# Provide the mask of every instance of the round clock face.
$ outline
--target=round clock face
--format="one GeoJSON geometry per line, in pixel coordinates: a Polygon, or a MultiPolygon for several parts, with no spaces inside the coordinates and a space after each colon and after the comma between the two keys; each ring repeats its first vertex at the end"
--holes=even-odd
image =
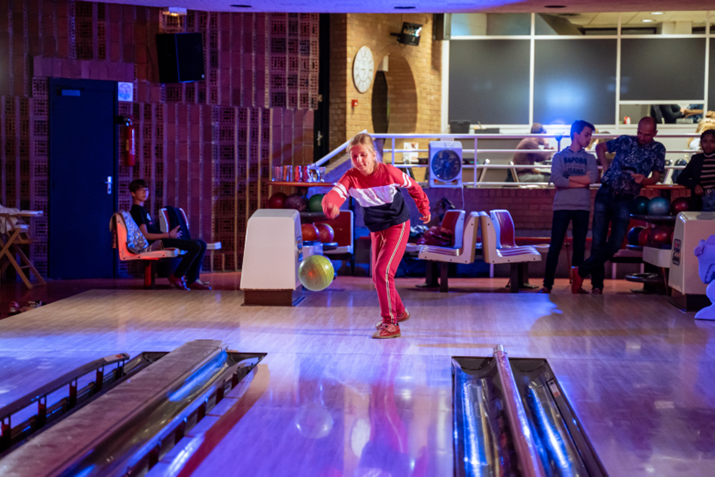
{"type": "Polygon", "coordinates": [[[372,52],[367,46],[363,46],[359,50],[356,55],[353,62],[353,79],[357,90],[361,93],[365,93],[370,87],[373,80],[374,70],[374,62],[372,52]]]}

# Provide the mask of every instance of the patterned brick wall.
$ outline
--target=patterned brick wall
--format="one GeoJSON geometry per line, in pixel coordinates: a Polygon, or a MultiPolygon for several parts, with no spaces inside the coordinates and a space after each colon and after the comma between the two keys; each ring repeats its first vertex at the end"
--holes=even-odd
{"type": "MultiPolygon", "coordinates": [[[[247,218],[268,201],[271,165],[312,163],[313,110],[318,106],[318,14],[245,14],[190,11],[183,17],[163,16],[157,8],[61,0],[11,0],[0,5],[0,203],[4,206],[37,209],[52,213],[48,198],[48,114],[47,77],[60,77],[134,82],[134,101],[120,103],[120,114],[133,118],[137,133],[137,164],[133,167],[119,166],[119,209],[128,209],[132,203],[126,187],[131,180],[142,177],[152,184],[148,205],[154,214],[166,204],[180,206],[187,212],[193,233],[205,239],[222,241],[224,249],[213,257],[216,270],[240,270],[247,218]],[[203,36],[207,79],[198,83],[158,84],[155,35],[164,32],[201,32],[203,36]]],[[[47,218],[33,221],[33,234],[38,240],[29,250],[40,273],[47,273],[47,218]]],[[[135,271],[122,263],[119,272],[125,274],[135,271]]]]}
{"type": "Polygon", "coordinates": [[[372,51],[376,67],[387,55],[389,66],[386,76],[390,98],[390,132],[440,132],[441,115],[441,42],[432,40],[432,14],[391,15],[387,14],[349,14],[345,15],[331,15],[331,81],[330,114],[331,118],[330,147],[336,147],[361,130],[373,131],[372,118],[372,88],[362,95],[358,92],[352,79],[352,68],[354,57],[361,46],[368,46],[372,51]],[[418,47],[397,44],[396,37],[389,34],[400,33],[403,21],[422,24],[421,41],[418,47]],[[358,99],[358,106],[354,108],[350,104],[353,99],[358,99]]]}

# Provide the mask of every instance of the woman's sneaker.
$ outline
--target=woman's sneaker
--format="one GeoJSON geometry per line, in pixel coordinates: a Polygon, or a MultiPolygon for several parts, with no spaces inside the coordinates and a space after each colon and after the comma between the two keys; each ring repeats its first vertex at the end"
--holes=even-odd
{"type": "Polygon", "coordinates": [[[379,329],[371,336],[375,339],[383,339],[396,338],[401,336],[399,325],[395,324],[385,324],[383,323],[379,329]]]}
{"type": "MultiPolygon", "coordinates": [[[[403,322],[408,320],[411,316],[408,310],[406,308],[404,312],[404,313],[398,316],[397,319],[397,323],[403,322]]],[[[384,321],[380,321],[376,323],[376,327],[378,330],[382,326],[383,322],[384,321]]]]}

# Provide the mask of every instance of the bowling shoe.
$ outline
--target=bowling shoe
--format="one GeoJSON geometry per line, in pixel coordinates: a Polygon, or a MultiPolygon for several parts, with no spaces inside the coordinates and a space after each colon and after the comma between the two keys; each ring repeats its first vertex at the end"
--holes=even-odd
{"type": "MultiPolygon", "coordinates": [[[[400,315],[396,318],[398,323],[406,321],[410,318],[411,315],[407,309],[405,309],[404,313],[400,315]]],[[[383,323],[384,322],[380,321],[376,323],[376,329],[378,329],[379,330],[383,323]]]]}
{"type": "Polygon", "coordinates": [[[396,338],[401,336],[399,325],[395,324],[382,324],[379,330],[375,332],[372,336],[375,339],[383,339],[396,338]]]}
{"type": "Polygon", "coordinates": [[[186,287],[185,281],[184,283],[183,277],[175,277],[172,273],[168,278],[169,283],[173,286],[178,289],[184,290],[188,290],[190,289],[186,287]]]}
{"type": "Polygon", "coordinates": [[[210,290],[212,289],[208,282],[201,282],[203,281],[197,279],[195,282],[187,284],[187,288],[194,290],[210,290]]]}
{"type": "Polygon", "coordinates": [[[599,288],[593,288],[592,290],[592,294],[595,295],[601,295],[603,294],[603,290],[599,288]]]}
{"type": "Polygon", "coordinates": [[[551,294],[552,290],[552,289],[547,287],[543,287],[539,292],[539,293],[544,294],[551,294]]]}

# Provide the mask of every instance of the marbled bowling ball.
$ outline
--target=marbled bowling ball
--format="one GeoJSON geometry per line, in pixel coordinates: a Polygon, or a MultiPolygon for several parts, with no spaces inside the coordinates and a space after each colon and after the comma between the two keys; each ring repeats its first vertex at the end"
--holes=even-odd
{"type": "Polygon", "coordinates": [[[651,229],[649,234],[648,241],[650,244],[657,245],[672,244],[673,229],[672,227],[664,226],[658,226],[651,229]]]}
{"type": "Polygon", "coordinates": [[[289,209],[294,209],[300,212],[303,212],[307,210],[308,202],[301,194],[295,193],[288,196],[287,197],[284,202],[284,208],[289,209]]]}
{"type": "Polygon", "coordinates": [[[329,259],[321,255],[311,255],[302,261],[299,267],[298,276],[301,283],[305,288],[311,291],[321,291],[327,288],[332,282],[335,274],[333,266],[329,259]]]}
{"type": "Polygon", "coordinates": [[[640,245],[639,244],[639,236],[640,232],[645,228],[641,226],[637,226],[632,228],[629,230],[627,237],[628,244],[636,246],[640,245]]]}
{"type": "Polygon", "coordinates": [[[334,232],[333,228],[329,225],[324,223],[315,224],[318,230],[318,237],[321,243],[330,243],[334,241],[334,232]]]}
{"type": "Polygon", "coordinates": [[[272,195],[269,199],[268,204],[269,208],[274,209],[283,209],[285,201],[287,197],[286,193],[281,192],[277,192],[272,195]]]}
{"type": "Polygon", "coordinates": [[[638,245],[643,246],[644,246],[648,243],[648,239],[651,229],[652,228],[643,228],[640,232],[638,236],[638,245]]]}
{"type": "Polygon", "coordinates": [[[308,212],[323,212],[322,205],[322,200],[325,194],[313,194],[308,201],[308,212]]]}
{"type": "Polygon", "coordinates": [[[686,197],[681,197],[674,200],[671,205],[671,209],[672,215],[678,215],[678,213],[688,211],[691,209],[691,203],[690,198],[686,197]]]}
{"type": "Polygon", "coordinates": [[[637,215],[646,215],[648,212],[648,208],[649,198],[642,196],[637,196],[634,201],[634,208],[633,213],[637,215]]]}
{"type": "Polygon", "coordinates": [[[314,224],[310,223],[305,223],[301,225],[303,241],[317,241],[319,236],[319,230],[314,224]]]}
{"type": "Polygon", "coordinates": [[[660,197],[655,197],[650,200],[647,207],[648,215],[669,215],[671,210],[670,203],[667,199],[660,197]]]}

